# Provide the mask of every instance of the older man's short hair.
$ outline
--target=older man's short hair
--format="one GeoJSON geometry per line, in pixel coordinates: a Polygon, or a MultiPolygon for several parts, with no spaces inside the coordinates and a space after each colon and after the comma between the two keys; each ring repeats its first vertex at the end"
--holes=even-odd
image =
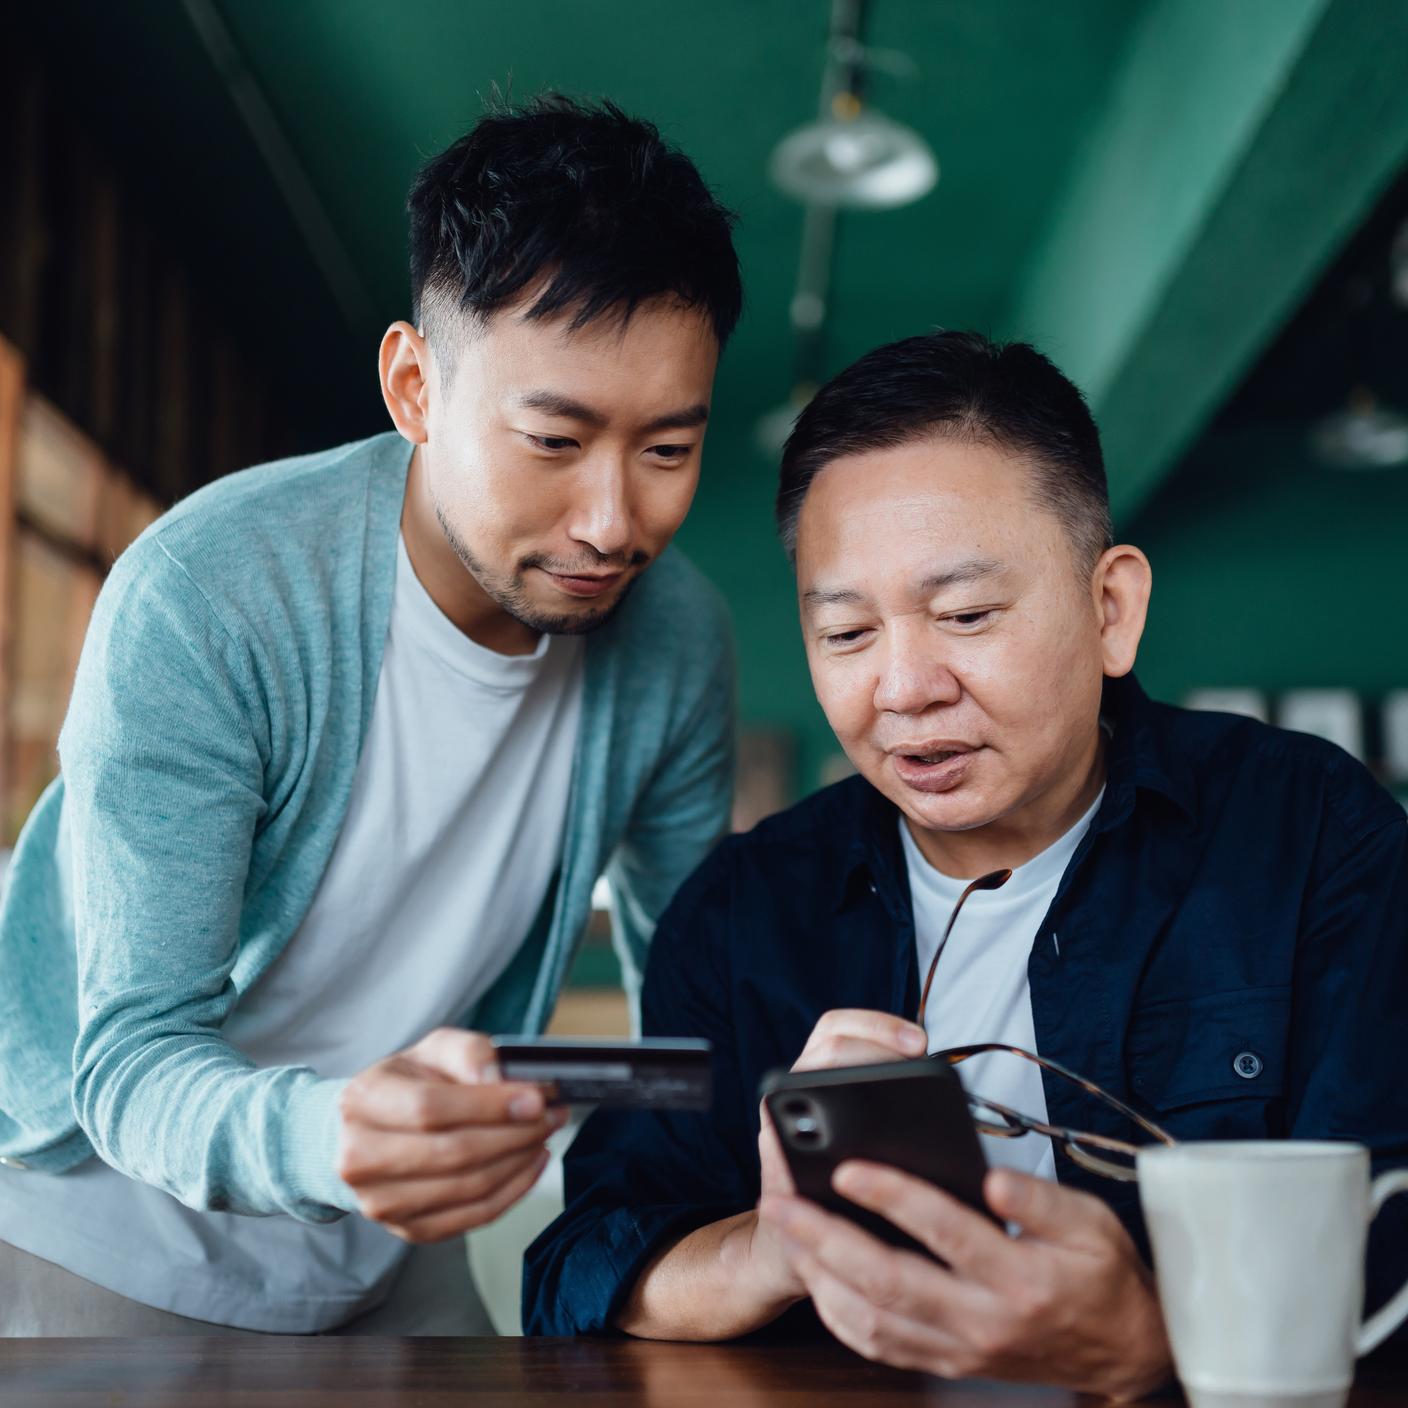
{"type": "Polygon", "coordinates": [[[1033,346],[1018,342],[998,344],[974,332],[940,330],[885,345],[865,355],[822,387],[800,415],[784,449],[776,505],[777,526],[789,556],[795,563],[797,527],[803,502],[814,477],[834,460],[932,437],[982,441],[1006,450],[1030,464],[1033,500],[1056,515],[1070,536],[1079,569],[1087,575],[1112,541],[1108,491],[1098,430],[1080,390],[1033,346]]]}

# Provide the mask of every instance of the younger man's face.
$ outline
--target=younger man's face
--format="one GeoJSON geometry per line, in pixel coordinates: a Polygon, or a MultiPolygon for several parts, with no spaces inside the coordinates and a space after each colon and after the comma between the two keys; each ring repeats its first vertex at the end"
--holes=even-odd
{"type": "Polygon", "coordinates": [[[1008,452],[981,443],[931,438],[834,461],[809,486],[797,527],[797,575],[805,643],[816,694],[842,746],[857,770],[922,829],[963,832],[1015,816],[1067,779],[1088,755],[1098,716],[1104,670],[1100,608],[1061,522],[1031,497],[1031,469],[1008,452]]]}
{"type": "Polygon", "coordinates": [[[426,482],[443,532],[483,590],[510,615],[534,631],[577,634],[601,625],[622,601],[636,578],[669,543],[688,511],[698,480],[703,438],[719,348],[707,316],[670,298],[642,305],[625,325],[610,315],[570,332],[570,317],[532,322],[521,316],[526,302],[496,312],[485,325],[467,326],[453,348],[436,347],[427,409],[426,482]]]}

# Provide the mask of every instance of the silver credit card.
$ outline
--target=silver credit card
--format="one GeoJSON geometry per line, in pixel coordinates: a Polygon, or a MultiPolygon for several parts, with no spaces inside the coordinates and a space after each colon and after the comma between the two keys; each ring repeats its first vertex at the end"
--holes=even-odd
{"type": "Polygon", "coordinates": [[[712,1086],[711,1043],[701,1039],[647,1038],[636,1040],[505,1036],[493,1038],[500,1074],[507,1080],[532,1082],[551,1086],[553,1104],[591,1104],[622,1108],[704,1110],[711,1104],[712,1086]]]}

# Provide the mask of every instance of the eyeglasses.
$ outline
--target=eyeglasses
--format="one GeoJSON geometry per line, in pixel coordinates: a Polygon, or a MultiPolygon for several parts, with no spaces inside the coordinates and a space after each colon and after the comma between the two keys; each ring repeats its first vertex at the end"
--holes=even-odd
{"type": "MultiPolygon", "coordinates": [[[[966,1095],[978,1132],[1001,1138],[1015,1138],[1035,1132],[1059,1142],[1073,1162],[1092,1173],[1121,1182],[1136,1182],[1135,1162],[1139,1146],[1126,1141],[1046,1123],[970,1092],[966,1095]]],[[[982,1043],[945,1049],[931,1054],[929,1059],[943,1061],[954,1067],[972,1056],[1003,1051],[1034,1063],[1042,1069],[1071,1082],[1108,1105],[1160,1143],[1173,1146],[1175,1138],[1099,1086],[1053,1060],[1015,1046],[999,1043],[982,1043]]],[[[937,966],[964,903],[974,891],[999,889],[1013,875],[1010,869],[1000,869],[973,880],[960,895],[930,963],[919,1001],[916,1021],[922,1028],[929,996],[937,966]]]]}
{"type": "MultiPolygon", "coordinates": [[[[966,1093],[978,1132],[1002,1138],[1017,1138],[1029,1133],[1043,1134],[1060,1143],[1070,1158],[1081,1167],[1100,1176],[1123,1182],[1136,1182],[1135,1162],[1139,1147],[1134,1143],[1090,1132],[1080,1131],[1038,1120],[974,1093],[966,1093]]],[[[1108,1105],[1160,1143],[1173,1146],[1175,1138],[1099,1086],[1049,1058],[1015,1046],[998,1043],[981,1043],[951,1048],[930,1054],[929,1059],[955,1066],[972,1056],[1001,1051],[1017,1056],[1075,1084],[1108,1105]]]]}

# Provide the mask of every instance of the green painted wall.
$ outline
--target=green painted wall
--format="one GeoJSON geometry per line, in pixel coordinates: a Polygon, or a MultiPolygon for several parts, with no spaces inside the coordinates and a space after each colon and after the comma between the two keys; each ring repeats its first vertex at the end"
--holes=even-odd
{"type": "Polygon", "coordinates": [[[1120,531],[1149,554],[1155,571],[1151,617],[1137,668],[1148,690],[1175,703],[1193,687],[1245,685],[1275,692],[1297,687],[1350,687],[1372,698],[1408,682],[1408,469],[1353,473],[1322,468],[1309,455],[1302,431],[1277,428],[1211,434],[1140,515],[1120,531]]]}
{"type": "Polygon", "coordinates": [[[745,726],[784,728],[792,734],[797,744],[797,795],[814,789],[825,757],[840,750],[813,695],[800,636],[792,572],[774,532],[772,508],[777,470],[737,427],[723,433],[707,440],[701,487],[679,539],[680,545],[724,592],[733,617],[740,673],[740,714],[745,726]]]}

